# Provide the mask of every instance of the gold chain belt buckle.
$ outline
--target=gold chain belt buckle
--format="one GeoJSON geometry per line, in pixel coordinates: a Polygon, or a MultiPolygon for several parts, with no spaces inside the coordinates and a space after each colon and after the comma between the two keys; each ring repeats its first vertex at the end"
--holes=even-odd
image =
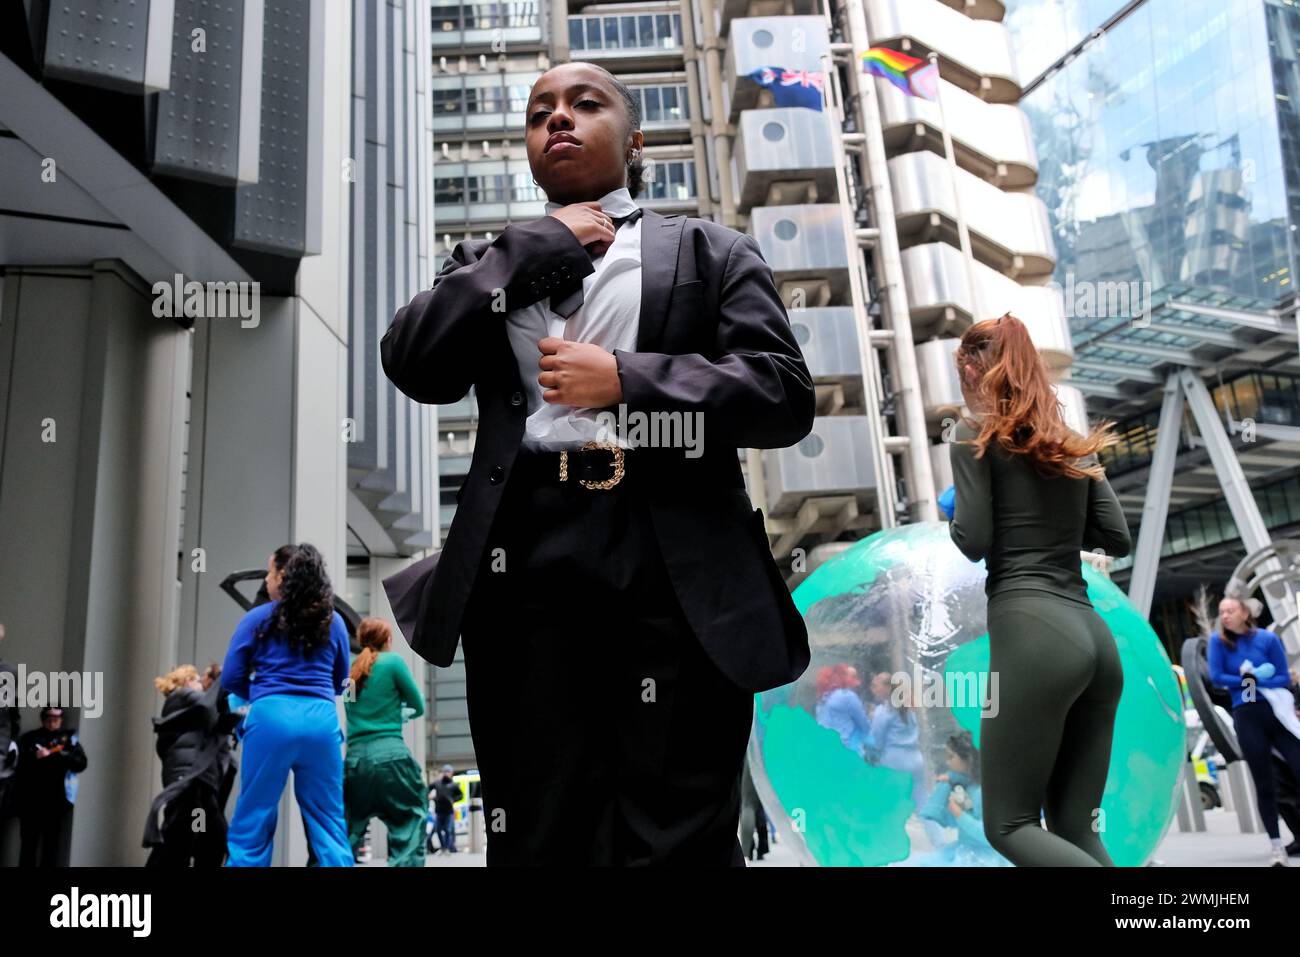
{"type": "MultiPolygon", "coordinates": [[[[609,489],[617,485],[624,476],[624,448],[615,444],[590,441],[581,446],[582,449],[604,448],[610,450],[613,454],[613,474],[609,479],[593,481],[593,480],[577,479],[578,483],[588,489],[609,489]]],[[[559,481],[564,482],[568,480],[568,450],[560,450],[559,481]]]]}

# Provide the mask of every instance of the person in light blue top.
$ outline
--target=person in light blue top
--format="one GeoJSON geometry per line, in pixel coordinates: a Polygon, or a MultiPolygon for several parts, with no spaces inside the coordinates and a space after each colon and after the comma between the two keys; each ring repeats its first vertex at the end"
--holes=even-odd
{"type": "Polygon", "coordinates": [[[839,734],[842,744],[860,757],[874,744],[871,734],[871,723],[863,703],[856,690],[861,684],[856,668],[846,664],[841,663],[821,667],[817,679],[818,700],[814,714],[819,725],[829,728],[839,734]]]}
{"type": "Polygon", "coordinates": [[[1253,777],[1259,814],[1271,841],[1270,862],[1274,867],[1290,865],[1279,828],[1275,781],[1271,753],[1275,748],[1288,764],[1294,776],[1300,780],[1300,721],[1296,716],[1285,650],[1277,634],[1255,626],[1253,610],[1239,596],[1227,595],[1219,604],[1219,630],[1209,636],[1207,655],[1209,678],[1214,685],[1228,689],[1231,695],[1233,724],[1240,746],[1253,777]]]}
{"type": "Polygon", "coordinates": [[[343,801],[342,734],[335,699],[347,691],[350,665],[346,625],[333,607],[333,591],[320,554],[311,544],[281,546],[269,559],[266,586],[272,601],[251,609],[238,624],[223,664],[222,681],[234,698],[250,701],[244,723],[241,790],[228,831],[228,866],[269,866],[279,803],[290,772],[312,850],[321,866],[351,866],[354,860],[347,834],[343,801]]]}
{"type": "Polygon", "coordinates": [[[963,731],[948,738],[946,758],[948,771],[938,777],[933,790],[917,814],[924,821],[932,822],[943,828],[956,828],[956,839],[941,844],[935,852],[921,856],[916,863],[922,866],[1010,866],[1010,862],[992,848],[985,834],[982,813],[982,789],[979,773],[979,757],[970,732],[963,731]]]}
{"type": "Polygon", "coordinates": [[[909,702],[902,700],[902,694],[894,695],[891,677],[886,671],[874,675],[870,690],[877,703],[872,713],[871,733],[875,747],[879,749],[879,765],[911,774],[913,779],[912,802],[919,807],[925,799],[926,786],[923,759],[919,749],[919,730],[916,717],[909,702]]]}

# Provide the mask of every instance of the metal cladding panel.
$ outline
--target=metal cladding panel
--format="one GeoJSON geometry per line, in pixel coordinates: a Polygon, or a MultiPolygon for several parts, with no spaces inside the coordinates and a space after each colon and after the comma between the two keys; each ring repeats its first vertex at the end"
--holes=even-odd
{"type": "Polygon", "coordinates": [[[239,187],[236,193],[236,219],[234,245],[281,255],[302,256],[306,248],[307,191],[309,122],[308,109],[310,74],[310,0],[266,0],[260,133],[261,145],[258,184],[239,187]]]}
{"type": "Polygon", "coordinates": [[[835,160],[828,117],[825,112],[795,107],[746,111],[741,115],[737,151],[739,160],[746,172],[779,171],[805,171],[817,168],[834,169],[835,160]]]}
{"type": "Polygon", "coordinates": [[[838,206],[830,204],[755,207],[751,214],[752,232],[759,243],[764,258],[775,272],[835,269],[846,269],[849,262],[838,206]]]}
{"type": "Polygon", "coordinates": [[[417,50],[428,7],[413,8],[399,3],[367,3],[354,6],[352,150],[358,162],[356,181],[351,188],[353,241],[350,266],[352,281],[350,415],[359,423],[358,439],[347,447],[351,479],[361,501],[403,555],[432,545],[441,514],[431,470],[437,458],[430,436],[434,412],[400,394],[382,374],[378,343],[397,310],[420,289],[425,242],[418,237],[423,212],[419,201],[427,179],[429,114],[421,94],[423,59],[411,52],[417,50]]]}
{"type": "Polygon", "coordinates": [[[821,15],[741,18],[732,22],[730,54],[735,77],[744,77],[760,67],[775,66],[790,70],[822,70],[821,54],[829,51],[826,21],[821,15]]]}
{"type": "Polygon", "coordinates": [[[861,365],[857,335],[852,307],[819,307],[789,310],[790,323],[811,374],[816,379],[861,376],[861,365]]]}
{"type": "Polygon", "coordinates": [[[955,355],[961,340],[954,338],[942,338],[916,344],[915,351],[923,408],[931,415],[946,406],[961,406],[963,402],[960,379],[956,368],[955,355]]]}
{"type": "Polygon", "coordinates": [[[231,185],[238,179],[242,47],[243,49],[244,6],[231,0],[176,0],[170,88],[160,93],[154,154],[154,172],[231,185]],[[195,30],[203,30],[204,50],[195,51],[195,30]]]}
{"type": "Polygon", "coordinates": [[[144,86],[150,0],[59,0],[50,4],[43,68],[47,76],[128,91],[140,91],[144,86]]]}
{"type": "Polygon", "coordinates": [[[723,112],[735,123],[741,112],[758,105],[760,87],[750,75],[760,67],[772,67],[793,71],[804,70],[820,72],[825,68],[821,55],[830,51],[825,18],[818,15],[742,18],[732,22],[723,73],[723,112]]]}
{"type": "Polygon", "coordinates": [[[787,511],[805,496],[847,494],[876,487],[866,416],[845,415],[841,416],[817,416],[810,434],[793,447],[765,451],[765,471],[768,483],[768,497],[775,510],[787,511]]]}

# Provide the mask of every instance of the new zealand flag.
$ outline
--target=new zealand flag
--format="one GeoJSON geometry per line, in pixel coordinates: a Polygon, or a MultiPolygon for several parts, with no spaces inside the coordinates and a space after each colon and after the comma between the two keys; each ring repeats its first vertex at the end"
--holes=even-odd
{"type": "Polygon", "coordinates": [[[823,72],[804,70],[790,71],[778,66],[767,66],[751,71],[750,76],[755,82],[771,90],[776,107],[804,107],[820,111],[823,105],[823,88],[825,80],[823,72]]]}

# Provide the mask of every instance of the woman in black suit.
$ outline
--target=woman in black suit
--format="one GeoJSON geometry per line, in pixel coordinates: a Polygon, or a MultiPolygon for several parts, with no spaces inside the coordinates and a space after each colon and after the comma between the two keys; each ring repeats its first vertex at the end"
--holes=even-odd
{"type": "Polygon", "coordinates": [[[740,776],[752,715],[752,693],[797,679],[808,663],[807,633],[770,553],[762,521],[746,496],[736,450],[789,446],[810,432],[814,411],[814,389],[769,269],[752,238],[709,221],[637,209],[643,174],[639,102],[617,78],[590,63],[571,63],[548,70],[532,87],[526,115],[526,147],[534,177],[549,199],[542,219],[506,227],[495,239],[460,242],[431,287],[398,312],[381,345],[385,373],[408,396],[430,404],[457,401],[474,385],[481,413],[474,458],[452,527],[438,558],[386,582],[396,616],[415,649],[437,665],[450,664],[459,637],[464,643],[469,715],[482,782],[489,864],[743,864],[737,840],[740,776]]]}

